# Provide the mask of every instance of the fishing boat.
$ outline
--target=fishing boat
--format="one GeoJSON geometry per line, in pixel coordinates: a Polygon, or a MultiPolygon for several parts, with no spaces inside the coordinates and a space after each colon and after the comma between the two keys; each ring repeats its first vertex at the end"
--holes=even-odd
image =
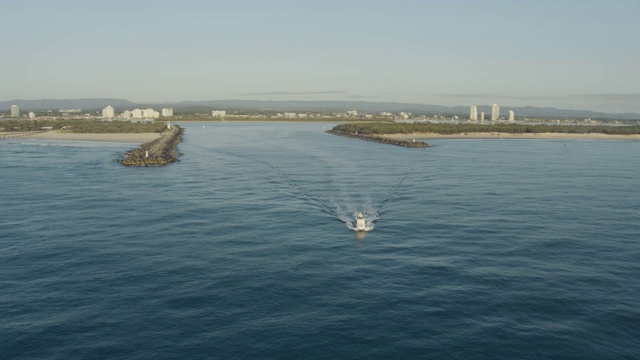
{"type": "Polygon", "coordinates": [[[357,214],[355,230],[358,231],[367,231],[367,227],[365,218],[363,214],[363,213],[358,212],[357,214]]]}

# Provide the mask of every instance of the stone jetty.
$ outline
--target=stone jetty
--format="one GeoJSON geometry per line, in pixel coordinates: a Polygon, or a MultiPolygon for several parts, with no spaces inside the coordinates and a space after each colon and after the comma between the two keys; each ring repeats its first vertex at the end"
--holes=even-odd
{"type": "Polygon", "coordinates": [[[184,129],[178,126],[174,126],[163,133],[162,136],[150,142],[143,144],[139,148],[132,150],[126,154],[125,158],[120,163],[125,166],[163,166],[177,161],[178,153],[177,146],[183,137],[184,129]]]}
{"type": "Polygon", "coordinates": [[[340,136],[344,136],[363,140],[372,141],[380,143],[406,147],[431,147],[431,145],[425,142],[421,141],[409,140],[405,140],[385,138],[377,135],[364,134],[360,134],[348,132],[337,131],[332,129],[327,131],[329,133],[340,136]]]}

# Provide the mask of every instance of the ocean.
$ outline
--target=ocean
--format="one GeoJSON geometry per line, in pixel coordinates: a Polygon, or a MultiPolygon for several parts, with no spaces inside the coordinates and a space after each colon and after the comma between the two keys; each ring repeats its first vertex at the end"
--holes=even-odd
{"type": "Polygon", "coordinates": [[[629,359],[640,357],[640,142],[589,140],[431,140],[432,148],[403,148],[325,134],[334,124],[322,123],[187,123],[179,162],[165,167],[127,168],[117,163],[132,144],[14,139],[0,140],[0,358],[7,359],[141,359],[164,358],[197,359],[414,359],[629,359]],[[373,230],[362,234],[352,230],[355,212],[364,212],[373,230]]]}

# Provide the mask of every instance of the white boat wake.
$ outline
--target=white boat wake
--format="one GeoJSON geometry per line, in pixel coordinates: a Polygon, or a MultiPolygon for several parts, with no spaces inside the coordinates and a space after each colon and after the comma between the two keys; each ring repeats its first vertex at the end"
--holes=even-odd
{"type": "Polygon", "coordinates": [[[373,230],[375,227],[375,222],[380,218],[377,210],[370,205],[359,207],[353,204],[336,204],[336,217],[340,220],[345,223],[346,227],[351,230],[360,232],[361,231],[367,232],[373,230]],[[362,217],[360,223],[358,220],[360,213],[362,217]]]}

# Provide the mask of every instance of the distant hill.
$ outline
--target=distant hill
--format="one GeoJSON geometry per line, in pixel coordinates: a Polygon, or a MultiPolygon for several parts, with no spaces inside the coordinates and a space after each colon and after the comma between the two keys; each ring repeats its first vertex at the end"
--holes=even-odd
{"type": "Polygon", "coordinates": [[[53,99],[23,100],[0,101],[0,111],[8,111],[12,105],[18,105],[22,111],[43,110],[74,109],[81,109],[85,110],[92,109],[100,109],[110,105],[116,108],[128,108],[137,105],[125,99],[97,98],[91,98],[89,99],[53,99]]]}
{"type": "MultiPolygon", "coordinates": [[[[395,113],[403,111],[416,114],[455,115],[465,117],[469,115],[469,106],[448,106],[391,102],[343,101],[289,101],[233,100],[187,101],[168,103],[135,103],[122,99],[96,98],[94,99],[70,99],[58,100],[52,99],[0,101],[0,111],[9,111],[11,105],[19,105],[22,111],[41,110],[55,110],[63,108],[79,108],[85,110],[95,110],[110,105],[120,111],[127,109],[152,107],[158,109],[164,107],[173,107],[176,113],[185,112],[206,112],[217,109],[231,111],[261,111],[282,112],[286,111],[315,113],[320,112],[345,112],[349,110],[355,110],[372,113],[389,112],[395,113]]],[[[501,116],[507,116],[508,110],[513,110],[517,117],[581,118],[604,119],[640,120],[640,113],[624,113],[614,114],[584,110],[561,109],[549,107],[517,107],[501,106],[501,116]]],[[[485,112],[486,116],[490,117],[491,105],[480,105],[477,112],[485,112]]]]}

